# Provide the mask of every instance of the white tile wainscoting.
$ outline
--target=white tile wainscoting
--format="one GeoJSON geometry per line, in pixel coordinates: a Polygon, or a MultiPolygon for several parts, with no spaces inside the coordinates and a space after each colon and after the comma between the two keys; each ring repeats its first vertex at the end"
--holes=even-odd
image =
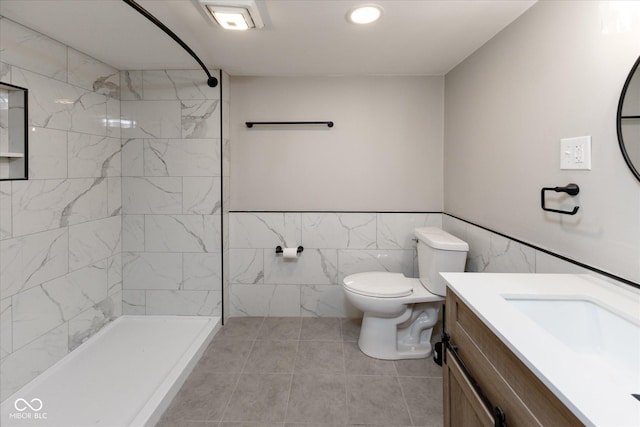
{"type": "Polygon", "coordinates": [[[614,283],[619,282],[525,244],[448,215],[439,213],[297,212],[230,212],[229,262],[230,266],[230,316],[262,316],[361,317],[360,313],[345,301],[341,284],[344,277],[350,274],[367,271],[386,271],[403,273],[410,278],[418,275],[413,228],[425,226],[440,227],[469,243],[470,248],[465,271],[474,272],[528,273],[577,273],[592,274],[614,283]],[[295,261],[285,260],[274,253],[277,245],[285,247],[304,246],[304,251],[295,261]]]}
{"type": "Polygon", "coordinates": [[[230,308],[231,316],[299,316],[356,317],[362,315],[346,304],[341,285],[342,279],[349,274],[366,271],[383,271],[400,272],[410,277],[416,277],[417,269],[413,229],[417,227],[442,225],[442,215],[438,213],[407,213],[273,212],[231,212],[229,228],[230,308]],[[286,260],[275,254],[275,246],[296,247],[301,244],[305,249],[296,260],[286,260]]]}
{"type": "MultiPolygon", "coordinates": [[[[581,266],[579,261],[571,262],[564,259],[561,255],[546,251],[533,245],[529,245],[449,215],[443,213],[443,229],[467,242],[470,248],[467,258],[465,271],[470,272],[505,273],[575,274],[589,274],[627,289],[632,282],[614,275],[600,271],[594,267],[585,265],[581,266]]],[[[571,259],[568,255],[564,255],[567,259],[571,259]]]]}

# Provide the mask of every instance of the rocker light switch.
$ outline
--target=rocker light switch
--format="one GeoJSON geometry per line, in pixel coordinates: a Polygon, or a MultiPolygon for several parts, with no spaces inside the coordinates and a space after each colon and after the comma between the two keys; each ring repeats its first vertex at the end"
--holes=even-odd
{"type": "Polygon", "coordinates": [[[560,139],[560,169],[565,170],[591,170],[591,136],[585,136],[581,137],[560,139]]]}

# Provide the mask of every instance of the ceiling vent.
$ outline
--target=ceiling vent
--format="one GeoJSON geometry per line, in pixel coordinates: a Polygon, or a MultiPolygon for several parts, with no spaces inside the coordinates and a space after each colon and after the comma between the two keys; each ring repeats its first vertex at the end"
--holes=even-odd
{"type": "Polygon", "coordinates": [[[198,0],[198,3],[202,6],[206,13],[216,24],[225,29],[230,30],[246,30],[254,28],[263,28],[264,24],[260,16],[255,0],[198,0]]]}

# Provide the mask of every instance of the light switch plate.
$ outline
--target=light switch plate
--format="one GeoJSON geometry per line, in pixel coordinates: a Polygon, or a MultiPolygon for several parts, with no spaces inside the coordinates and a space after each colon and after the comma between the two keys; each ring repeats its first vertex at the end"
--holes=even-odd
{"type": "Polygon", "coordinates": [[[560,140],[560,169],[565,170],[591,170],[591,136],[581,136],[583,137],[565,138],[560,140]]]}

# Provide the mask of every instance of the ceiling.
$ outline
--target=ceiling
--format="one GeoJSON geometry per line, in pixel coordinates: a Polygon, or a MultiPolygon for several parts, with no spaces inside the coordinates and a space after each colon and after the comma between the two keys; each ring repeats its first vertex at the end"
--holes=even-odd
{"type": "MultiPolygon", "coordinates": [[[[222,30],[209,20],[195,0],[137,0],[140,4],[159,19],[189,45],[210,69],[220,68],[233,75],[444,75],[533,5],[535,1],[429,0],[256,0],[266,27],[262,29],[243,32],[222,30]],[[354,5],[373,2],[383,7],[384,15],[380,21],[366,26],[357,26],[346,21],[345,15],[354,5]]],[[[198,69],[196,62],[170,38],[121,0],[0,0],[0,14],[75,48],[119,69],[198,69]]]]}

